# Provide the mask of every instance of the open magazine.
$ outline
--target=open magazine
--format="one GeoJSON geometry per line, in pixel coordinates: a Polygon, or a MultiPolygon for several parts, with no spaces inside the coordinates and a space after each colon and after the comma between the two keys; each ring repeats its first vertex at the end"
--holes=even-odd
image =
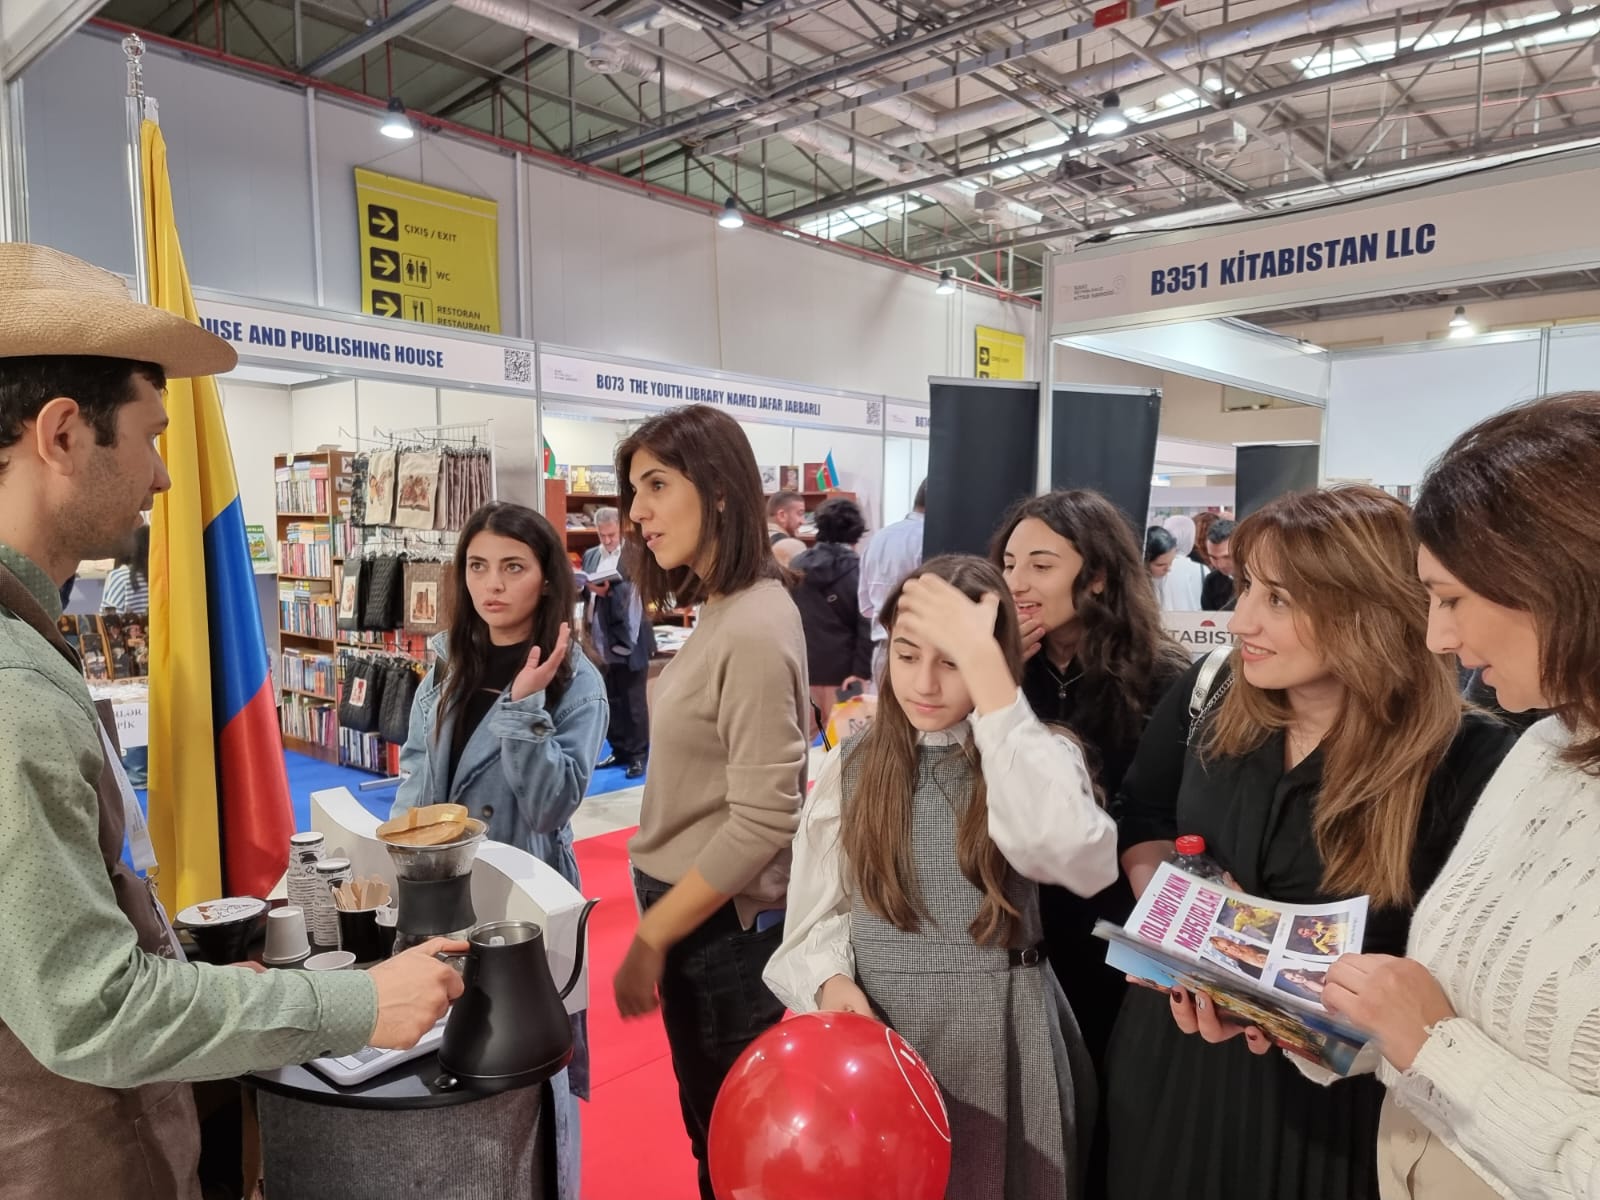
{"type": "Polygon", "coordinates": [[[1319,1002],[1327,971],[1342,954],[1360,952],[1368,908],[1365,896],[1321,905],[1290,905],[1249,895],[1162,864],[1123,928],[1101,920],[1093,932],[1108,941],[1107,965],[1164,990],[1179,986],[1206,994],[1225,1014],[1242,1023],[1256,1025],[1279,1046],[1344,1076],[1368,1037],[1335,1017],[1319,1002]]]}

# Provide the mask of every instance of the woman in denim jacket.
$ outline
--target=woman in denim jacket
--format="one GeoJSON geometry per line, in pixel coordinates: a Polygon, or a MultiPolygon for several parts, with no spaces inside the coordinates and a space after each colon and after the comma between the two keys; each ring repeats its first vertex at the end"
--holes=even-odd
{"type": "MultiPolygon", "coordinates": [[[[543,860],[581,891],[570,821],[585,794],[609,721],[604,683],[596,667],[570,645],[577,586],[559,535],[540,514],[518,504],[493,502],[474,513],[460,534],[452,578],[450,631],[432,640],[436,661],[416,694],[400,766],[404,776],[390,816],[423,804],[458,803],[487,825],[487,838],[516,846],[543,860]]],[[[575,1050],[571,1066],[553,1081],[561,1200],[578,1200],[578,1116],[574,1097],[589,1098],[589,1067],[586,1014],[572,1016],[575,1050]]]]}

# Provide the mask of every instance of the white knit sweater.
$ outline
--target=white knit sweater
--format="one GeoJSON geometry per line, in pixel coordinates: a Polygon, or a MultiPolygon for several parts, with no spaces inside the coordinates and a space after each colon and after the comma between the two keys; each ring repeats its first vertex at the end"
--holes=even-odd
{"type": "Polygon", "coordinates": [[[1536,724],[1511,751],[1485,790],[1442,874],[1417,907],[1407,954],[1430,968],[1459,1015],[1436,1025],[1410,1070],[1401,1075],[1385,1062],[1380,1073],[1397,1101],[1412,1112],[1505,1197],[1600,1200],[1600,782],[1561,762],[1560,753],[1573,739],[1553,718],[1536,724]]]}

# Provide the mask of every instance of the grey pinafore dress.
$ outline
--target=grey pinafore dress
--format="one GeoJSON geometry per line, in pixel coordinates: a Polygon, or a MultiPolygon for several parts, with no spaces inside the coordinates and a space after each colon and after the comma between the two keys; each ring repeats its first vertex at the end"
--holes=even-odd
{"type": "MultiPolygon", "coordinates": [[[[952,1166],[946,1200],[1072,1200],[1081,1195],[1081,1177],[1092,1130],[1096,1094],[1092,1066],[1064,993],[1048,965],[1013,966],[1011,950],[976,944],[967,929],[980,908],[982,893],[962,875],[955,850],[960,817],[972,795],[972,768],[960,743],[939,744],[936,733],[919,745],[919,776],[913,804],[912,851],[921,898],[929,917],[917,933],[903,932],[853,899],[851,933],[859,985],[896,1030],[924,1057],[943,1091],[952,1127],[952,1166]]],[[[1020,947],[1036,947],[1041,937],[1037,885],[1012,872],[1007,896],[1022,915],[1020,947]]],[[[857,776],[846,754],[842,802],[850,804],[857,776]]]]}

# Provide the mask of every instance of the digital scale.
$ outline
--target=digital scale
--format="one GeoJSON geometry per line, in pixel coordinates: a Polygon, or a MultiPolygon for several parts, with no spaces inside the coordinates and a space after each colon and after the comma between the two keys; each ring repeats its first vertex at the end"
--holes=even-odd
{"type": "Polygon", "coordinates": [[[442,1018],[409,1050],[380,1049],[366,1045],[352,1055],[317,1058],[305,1064],[334,1084],[347,1087],[362,1083],[412,1060],[433,1052],[442,1040],[446,1019],[442,1018]]]}

